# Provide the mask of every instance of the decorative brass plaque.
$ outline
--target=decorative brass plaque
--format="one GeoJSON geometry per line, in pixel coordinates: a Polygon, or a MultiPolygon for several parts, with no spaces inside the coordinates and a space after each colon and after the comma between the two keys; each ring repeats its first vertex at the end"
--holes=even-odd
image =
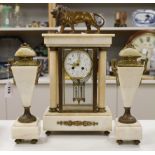
{"type": "Polygon", "coordinates": [[[68,120],[70,121],[59,121],[56,123],[60,125],[71,126],[94,126],[98,125],[98,122],[88,121],[74,121],[68,120]]]}

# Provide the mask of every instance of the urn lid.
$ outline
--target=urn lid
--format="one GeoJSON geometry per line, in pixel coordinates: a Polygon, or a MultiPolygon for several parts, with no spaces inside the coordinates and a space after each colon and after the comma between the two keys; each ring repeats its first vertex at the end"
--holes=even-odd
{"type": "Polygon", "coordinates": [[[36,56],[36,54],[34,50],[26,43],[25,43],[23,44],[22,44],[20,48],[16,51],[15,56],[16,57],[32,57],[36,56]]]}
{"type": "Polygon", "coordinates": [[[136,49],[132,48],[124,48],[126,49],[122,49],[119,54],[120,57],[141,57],[142,56],[140,52],[136,49]]]}
{"type": "Polygon", "coordinates": [[[141,67],[145,65],[139,60],[137,59],[142,56],[138,50],[133,48],[127,47],[129,48],[125,48],[120,51],[119,55],[121,58],[118,62],[118,66],[121,67],[141,67]]]}
{"type": "Polygon", "coordinates": [[[37,56],[36,55],[35,51],[27,44],[25,43],[23,44],[22,44],[20,48],[16,51],[15,56],[15,61],[11,64],[14,66],[39,66],[39,62],[35,60],[33,60],[33,57],[37,56]]]}

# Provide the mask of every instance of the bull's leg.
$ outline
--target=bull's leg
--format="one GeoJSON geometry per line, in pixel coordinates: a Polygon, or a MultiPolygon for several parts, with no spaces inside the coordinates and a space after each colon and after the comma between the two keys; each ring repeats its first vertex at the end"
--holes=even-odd
{"type": "Polygon", "coordinates": [[[90,33],[91,31],[91,25],[87,22],[85,22],[87,29],[87,31],[85,32],[90,33]]]}
{"type": "Polygon", "coordinates": [[[95,23],[91,24],[97,29],[97,33],[100,33],[100,27],[95,23]]]}

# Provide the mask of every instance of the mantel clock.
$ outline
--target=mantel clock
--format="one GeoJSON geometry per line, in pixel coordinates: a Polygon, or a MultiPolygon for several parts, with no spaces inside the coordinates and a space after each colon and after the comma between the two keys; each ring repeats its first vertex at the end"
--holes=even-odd
{"type": "Polygon", "coordinates": [[[43,34],[45,44],[50,50],[49,54],[50,60],[49,64],[50,72],[50,88],[51,92],[50,97],[50,107],[46,111],[43,120],[43,125],[47,135],[48,135],[53,131],[102,131],[108,135],[112,128],[112,115],[110,110],[105,104],[105,89],[106,67],[106,48],[112,44],[112,37],[114,37],[114,34],[43,34]],[[67,86],[71,84],[72,88],[67,86]],[[66,80],[66,75],[69,80],[66,80]]]}

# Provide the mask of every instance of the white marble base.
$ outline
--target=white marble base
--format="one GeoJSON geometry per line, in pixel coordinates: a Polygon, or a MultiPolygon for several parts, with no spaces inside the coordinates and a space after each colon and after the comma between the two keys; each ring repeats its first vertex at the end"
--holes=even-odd
{"type": "Polygon", "coordinates": [[[112,114],[109,108],[107,106],[106,108],[107,112],[93,113],[94,112],[86,113],[68,113],[48,112],[49,108],[47,108],[43,117],[43,129],[47,131],[109,131],[109,133],[112,129],[112,114]],[[80,125],[77,125],[78,124],[80,125]]]}
{"type": "Polygon", "coordinates": [[[28,140],[37,139],[35,140],[39,139],[41,130],[40,122],[38,119],[36,122],[30,123],[20,123],[17,119],[13,124],[11,131],[12,137],[13,139],[17,139],[28,140]]]}
{"type": "Polygon", "coordinates": [[[115,123],[116,123],[115,126],[115,136],[116,140],[130,141],[137,140],[141,141],[142,137],[142,127],[140,123],[139,122],[138,120],[136,123],[130,124],[126,124],[118,122],[118,120],[116,120],[115,123]]]}

